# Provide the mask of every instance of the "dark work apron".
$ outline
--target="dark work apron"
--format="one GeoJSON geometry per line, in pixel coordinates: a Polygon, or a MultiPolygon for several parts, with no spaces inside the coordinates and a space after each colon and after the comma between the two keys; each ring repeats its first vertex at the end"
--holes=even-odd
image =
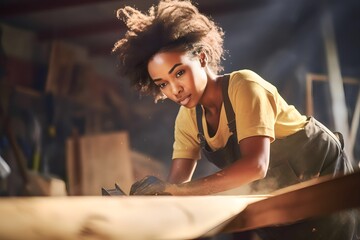
{"type": "MultiPolygon", "coordinates": [[[[338,138],[324,126],[314,118],[310,117],[304,129],[282,139],[277,139],[271,143],[269,167],[265,178],[249,184],[251,191],[249,194],[262,194],[271,192],[277,189],[305,181],[315,177],[332,174],[344,174],[352,172],[352,167],[346,156],[342,146],[338,138]]],[[[354,212],[345,212],[343,213],[338,213],[322,218],[311,219],[286,226],[280,226],[261,229],[256,231],[262,239],[289,239],[293,240],[298,239],[305,240],[315,239],[340,240],[346,240],[350,239],[354,231],[354,212]]],[[[241,154],[237,139],[236,129],[235,114],[228,96],[228,92],[229,76],[227,74],[222,80],[222,91],[227,119],[229,129],[232,133],[225,146],[218,150],[212,151],[205,140],[202,122],[202,109],[200,105],[197,106],[196,111],[197,122],[199,131],[198,136],[203,155],[211,162],[221,169],[225,168],[237,160],[241,161],[241,154]]]]}
{"type": "Polygon", "coordinates": [[[197,105],[196,110],[197,125],[199,130],[198,137],[202,151],[202,154],[211,162],[219,168],[222,169],[230,165],[235,161],[241,156],[237,138],[236,129],[235,113],[234,112],[231,103],[229,99],[227,90],[228,88],[229,76],[225,75],[222,79],[222,92],[224,103],[225,110],[228,122],[229,129],[232,134],[229,138],[225,146],[213,152],[205,140],[204,133],[202,122],[202,115],[203,113],[201,105],[197,105]]]}

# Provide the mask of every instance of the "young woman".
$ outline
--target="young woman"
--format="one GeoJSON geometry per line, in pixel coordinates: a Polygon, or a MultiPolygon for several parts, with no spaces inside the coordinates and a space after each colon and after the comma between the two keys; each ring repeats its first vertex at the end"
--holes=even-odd
{"type": "MultiPolygon", "coordinates": [[[[152,8],[145,14],[131,7],[125,7],[118,10],[118,17],[124,21],[128,29],[126,35],[116,43],[113,51],[118,54],[120,71],[142,93],[152,94],[156,99],[170,99],[180,105],[175,125],[175,141],[173,147],[173,160],[168,179],[166,182],[151,176],[143,179],[132,186],[131,194],[138,195],[203,195],[216,193],[244,185],[249,183],[255,192],[267,192],[323,175],[345,174],[353,170],[346,157],[339,139],[323,125],[313,118],[302,115],[282,98],[275,87],[250,70],[239,70],[228,74],[218,75],[222,69],[220,64],[223,56],[223,31],[209,18],[199,13],[197,8],[188,1],[160,1],[158,5],[152,8]],[[191,181],[197,161],[200,157],[200,152],[210,161],[220,168],[218,172],[203,178],[191,181]]],[[[265,239],[272,234],[273,239],[296,239],[296,235],[302,235],[301,239],[315,239],[314,235],[331,236],[325,232],[333,221],[341,226],[341,230],[331,229],[331,234],[341,238],[323,238],[327,239],[351,239],[351,219],[346,215],[346,222],[349,229],[344,228],[344,224],[337,221],[337,217],[330,217],[325,229],[317,229],[315,235],[312,224],[297,226],[290,230],[289,238],[283,237],[288,228],[276,228],[262,235],[265,239]],[[308,229],[308,235],[304,235],[304,228],[308,229]],[[274,238],[278,233],[281,238],[274,238]],[[300,234],[295,234],[300,229],[300,234]]]]}

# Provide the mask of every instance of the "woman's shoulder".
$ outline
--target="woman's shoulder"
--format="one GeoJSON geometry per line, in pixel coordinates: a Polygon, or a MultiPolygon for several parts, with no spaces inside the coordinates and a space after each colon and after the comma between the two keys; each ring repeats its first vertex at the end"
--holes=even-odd
{"type": "Polygon", "coordinates": [[[257,73],[249,69],[243,69],[235,71],[234,71],[230,73],[230,77],[233,78],[239,78],[247,80],[253,80],[251,79],[261,78],[257,73]]]}
{"type": "Polygon", "coordinates": [[[230,73],[230,81],[236,83],[242,83],[250,81],[251,82],[260,82],[265,81],[260,75],[253,71],[248,69],[244,69],[240,70],[234,71],[230,73]]]}
{"type": "Polygon", "coordinates": [[[276,87],[269,82],[262,78],[260,75],[253,71],[248,69],[241,69],[243,70],[234,71],[230,74],[229,87],[229,89],[247,88],[257,88],[259,87],[264,89],[272,93],[274,93],[277,91],[276,87]]]}

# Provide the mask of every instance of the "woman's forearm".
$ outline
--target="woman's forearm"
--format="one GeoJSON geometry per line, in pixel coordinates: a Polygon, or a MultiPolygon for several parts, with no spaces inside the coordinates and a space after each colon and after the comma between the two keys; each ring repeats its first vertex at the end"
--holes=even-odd
{"type": "Polygon", "coordinates": [[[253,137],[249,137],[240,141],[239,146],[242,157],[229,166],[223,169],[218,172],[203,178],[185,183],[169,185],[169,192],[175,195],[205,195],[212,194],[232,189],[265,177],[269,164],[270,142],[270,138],[262,136],[255,136],[253,137]]]}
{"type": "Polygon", "coordinates": [[[170,187],[169,191],[174,195],[207,195],[229,190],[262,178],[265,176],[266,170],[262,166],[258,164],[252,159],[241,159],[236,162],[230,166],[218,172],[203,178],[180,184],[169,186],[170,187]]]}
{"type": "Polygon", "coordinates": [[[187,182],[191,180],[193,174],[197,164],[197,160],[189,159],[174,159],[171,166],[169,174],[167,180],[170,183],[175,184],[179,184],[187,182]]]}

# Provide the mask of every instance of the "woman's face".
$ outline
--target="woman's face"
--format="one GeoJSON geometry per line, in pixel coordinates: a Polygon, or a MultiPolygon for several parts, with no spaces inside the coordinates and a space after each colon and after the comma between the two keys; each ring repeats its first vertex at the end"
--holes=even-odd
{"type": "Polygon", "coordinates": [[[160,87],[161,92],[168,98],[175,102],[188,108],[191,108],[197,105],[205,89],[207,82],[207,77],[204,61],[202,61],[201,56],[197,57],[192,57],[185,52],[169,51],[171,52],[160,52],[154,55],[148,62],[148,71],[155,84],[160,87]]]}

